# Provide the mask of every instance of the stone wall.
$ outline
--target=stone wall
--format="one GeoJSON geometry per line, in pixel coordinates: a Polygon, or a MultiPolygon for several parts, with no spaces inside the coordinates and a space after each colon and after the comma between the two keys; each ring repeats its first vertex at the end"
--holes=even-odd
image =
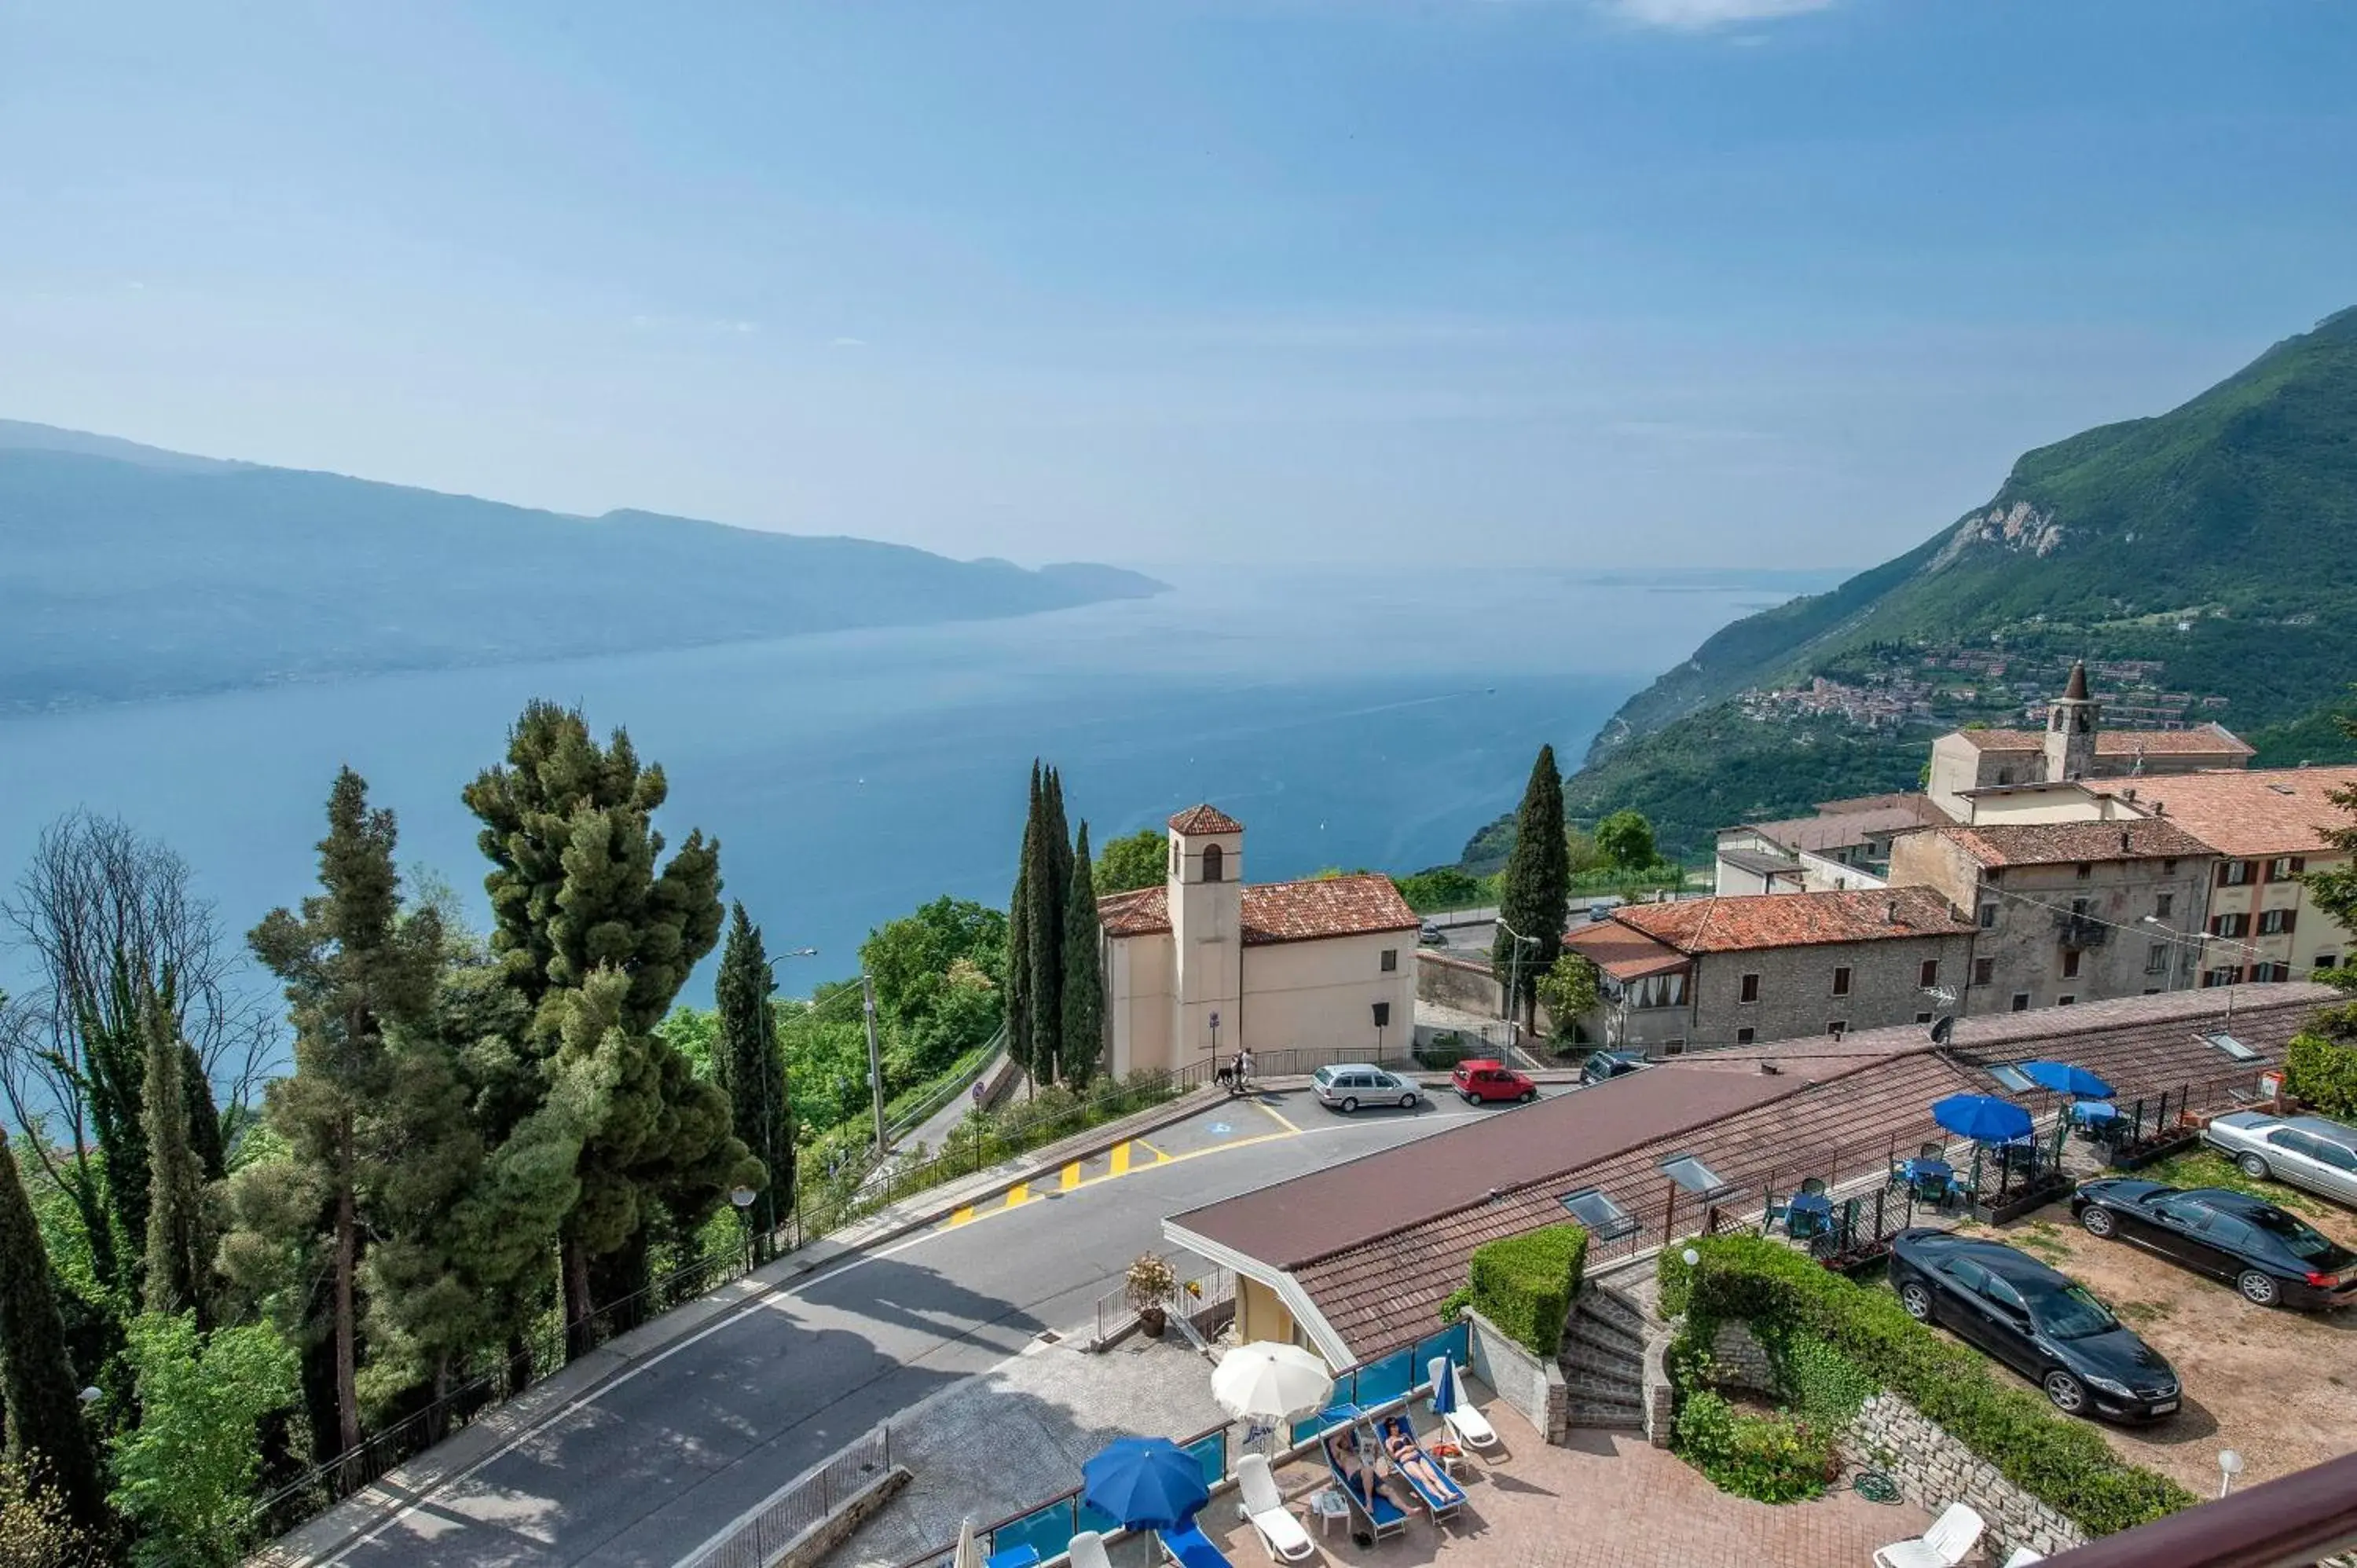
{"type": "Polygon", "coordinates": [[[1934,1514],[1953,1501],[1963,1500],[1981,1515],[1987,1528],[1984,1549],[1990,1561],[2000,1561],[2022,1546],[2050,1557],[2086,1542],[2089,1538],[2077,1524],[2019,1488],[1898,1395],[1883,1392],[1868,1400],[1839,1444],[1845,1461],[1856,1466],[1878,1468],[1890,1476],[1909,1501],[1934,1514]]]}
{"type": "Polygon", "coordinates": [[[1564,1444],[1569,1430],[1569,1391],[1561,1369],[1553,1359],[1543,1361],[1469,1306],[1462,1315],[1470,1326],[1470,1362],[1472,1370],[1551,1444],[1564,1444]]]}
{"type": "Polygon", "coordinates": [[[1486,1016],[1498,1017],[1502,1003],[1502,985],[1491,974],[1488,964],[1445,957],[1420,948],[1416,953],[1415,993],[1417,998],[1486,1016]]]}
{"type": "Polygon", "coordinates": [[[1778,1392],[1773,1365],[1767,1352],[1745,1321],[1725,1321],[1719,1325],[1711,1349],[1716,1381],[1770,1396],[1778,1392]]]}

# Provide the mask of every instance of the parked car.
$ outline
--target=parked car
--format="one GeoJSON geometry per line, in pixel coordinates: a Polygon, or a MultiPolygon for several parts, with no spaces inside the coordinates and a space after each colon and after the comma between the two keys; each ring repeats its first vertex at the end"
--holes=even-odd
{"type": "Polygon", "coordinates": [[[1362,1105],[1395,1105],[1403,1109],[1414,1109],[1422,1100],[1421,1090],[1413,1080],[1368,1064],[1342,1064],[1320,1068],[1312,1074],[1312,1090],[1321,1104],[1346,1113],[1355,1112],[1362,1105]]]}
{"type": "Polygon", "coordinates": [[[1450,1074],[1453,1086],[1468,1103],[1492,1101],[1530,1102],[1539,1097],[1539,1089],[1533,1079],[1494,1059],[1470,1059],[1458,1063],[1450,1074]]]}
{"type": "Polygon", "coordinates": [[[1641,1053],[1620,1051],[1596,1051],[1585,1059],[1580,1069],[1581,1085],[1591,1085],[1640,1070],[1650,1065],[1641,1053]]]}
{"type": "Polygon", "coordinates": [[[2349,1251],[2277,1206],[2246,1195],[2219,1188],[2183,1189],[2130,1177],[2083,1182],[2071,1200],[2073,1212],[2091,1235],[2136,1243],[2193,1270],[2233,1283],[2244,1297],[2258,1305],[2331,1309],[2357,1303],[2357,1252],[2349,1251]]]}
{"type": "Polygon", "coordinates": [[[1418,941],[1422,946],[1446,946],[1448,942],[1448,933],[1436,923],[1426,921],[1420,925],[1418,941]]]}
{"type": "Polygon", "coordinates": [[[1939,1324],[2039,1383],[2055,1407],[2068,1414],[2092,1414],[2129,1422],[2161,1419],[2180,1408],[2181,1388],[2174,1369],[2079,1283],[2015,1248],[1932,1229],[1904,1230],[1892,1240],[1888,1275],[1905,1310],[1917,1321],[1939,1324]]]}
{"type": "Polygon", "coordinates": [[[2215,1116],[2204,1131],[2203,1141],[2229,1155],[2248,1176],[2263,1179],[2271,1177],[2346,1204],[2357,1206],[2357,1129],[2314,1115],[2277,1116],[2263,1111],[2238,1111],[2215,1116]]]}

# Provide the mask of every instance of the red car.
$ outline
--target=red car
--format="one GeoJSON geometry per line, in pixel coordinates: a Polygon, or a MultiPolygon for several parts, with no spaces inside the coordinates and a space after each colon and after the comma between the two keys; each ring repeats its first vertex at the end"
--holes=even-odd
{"type": "Polygon", "coordinates": [[[1532,1079],[1493,1059],[1472,1059],[1459,1062],[1452,1072],[1452,1085],[1468,1103],[1500,1101],[1529,1102],[1539,1097],[1539,1089],[1532,1079]]]}

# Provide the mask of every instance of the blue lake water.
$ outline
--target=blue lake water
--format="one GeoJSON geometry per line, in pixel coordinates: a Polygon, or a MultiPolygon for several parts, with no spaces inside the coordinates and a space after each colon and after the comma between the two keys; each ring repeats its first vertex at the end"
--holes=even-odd
{"type": "MultiPolygon", "coordinates": [[[[502,755],[506,725],[533,696],[583,704],[594,727],[627,726],[641,756],[664,766],[672,794],[659,822],[673,843],[696,825],[721,839],[726,896],[743,900],[774,947],[817,946],[818,959],[780,966],[786,992],[856,970],[856,945],[870,927],[942,892],[1000,902],[1011,881],[1031,757],[1062,768],[1070,808],[1102,841],[1209,798],[1246,823],[1247,874],[1269,881],[1334,865],[1407,870],[1454,859],[1470,832],[1514,802],[1537,745],[1552,740],[1570,766],[1616,703],[1728,619],[1789,595],[1789,581],[1587,582],[1566,574],[1440,571],[1408,575],[1226,575],[1166,570],[1172,595],[1011,621],[815,636],[646,655],[379,676],[0,720],[0,875],[12,883],[41,825],[77,805],[120,815],[182,853],[232,932],[309,891],[325,796],[338,765],[350,762],[401,819],[403,860],[442,875],[483,918],[479,856],[458,789],[502,755]]],[[[688,996],[708,997],[709,961],[688,996]]]]}

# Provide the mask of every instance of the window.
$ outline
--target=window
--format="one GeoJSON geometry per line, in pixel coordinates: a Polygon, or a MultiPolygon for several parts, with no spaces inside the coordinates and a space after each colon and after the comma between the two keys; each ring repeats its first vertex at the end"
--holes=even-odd
{"type": "Polygon", "coordinates": [[[2276,859],[2270,865],[2269,874],[2270,880],[2287,880],[2304,872],[2304,857],[2287,856],[2276,859]]]}
{"type": "Polygon", "coordinates": [[[2092,901],[2085,897],[2076,897],[2072,900],[2071,912],[2074,918],[2083,919],[2088,917],[2092,901]]]}
{"type": "Polygon", "coordinates": [[[1838,966],[1833,971],[1832,994],[1842,997],[1850,993],[1853,970],[1847,966],[1838,966]]]}
{"type": "Polygon", "coordinates": [[[2248,933],[2249,915],[2238,912],[2213,916],[2210,923],[2210,934],[2228,938],[2239,938],[2248,933]]]}
{"type": "Polygon", "coordinates": [[[2092,863],[2083,862],[2075,864],[2074,875],[2079,880],[2086,880],[2091,877],[2093,867],[2092,863]]]}
{"type": "Polygon", "coordinates": [[[2154,916],[2164,919],[2169,918],[2173,911],[2173,893],[2162,893],[2156,896],[2154,916]]]}
{"type": "Polygon", "coordinates": [[[1385,949],[1381,951],[1380,968],[1383,972],[1395,972],[1398,966],[1398,952],[1396,949],[1385,949]]]}
{"type": "Polygon", "coordinates": [[[2166,875],[2174,875],[2178,865],[2178,860],[2174,857],[2165,857],[2162,862],[2162,874],[2166,875]]]}
{"type": "Polygon", "coordinates": [[[1169,853],[1168,875],[1173,877],[1180,876],[1182,868],[1179,843],[1175,837],[1170,842],[1169,853]]]}
{"type": "Polygon", "coordinates": [[[2218,880],[2219,886],[2239,886],[2247,883],[2250,879],[2252,862],[2234,860],[2220,863],[2218,880]]]}
{"type": "Polygon", "coordinates": [[[2233,984],[2238,978],[2238,971],[2233,965],[2210,968],[2202,972],[2201,987],[2208,988],[2233,984]]]}
{"type": "Polygon", "coordinates": [[[1836,1041],[1840,1040],[1847,1029],[1848,1026],[1846,1020],[1835,1020],[1828,1023],[1827,1031],[1830,1036],[1836,1041]]]}
{"type": "Polygon", "coordinates": [[[1972,983],[1975,985],[1986,985],[1993,983],[1994,970],[1994,958],[1977,958],[1973,961],[1972,983]]]}
{"type": "Polygon", "coordinates": [[[1932,1013],[1927,1011],[1916,1013],[1913,1022],[1919,1026],[1929,1025],[1932,1020],[1933,1016],[1932,1013]]]}
{"type": "Polygon", "coordinates": [[[2027,993],[2017,993],[2012,996],[2010,1011],[2020,1012],[2029,1010],[2030,1005],[2030,994],[2027,993]]]}
{"type": "Polygon", "coordinates": [[[2066,1006],[2072,1005],[2075,1002],[2075,995],[2071,993],[2059,994],[2056,1000],[2056,1006],[2066,1006]]]}
{"type": "Polygon", "coordinates": [[[1921,988],[1928,989],[1935,987],[1939,982],[1940,962],[1935,959],[1921,961],[1919,972],[1919,984],[1921,988]]]}
{"type": "Polygon", "coordinates": [[[1599,1189],[1590,1188],[1570,1194],[1561,1199],[1562,1204],[1587,1230],[1591,1238],[1598,1240],[1612,1240],[1633,1233],[1639,1224],[1599,1189]]]}
{"type": "Polygon", "coordinates": [[[2319,970],[2337,968],[2339,962],[2338,954],[2330,952],[2319,952],[2314,956],[2313,967],[2319,970]]]}
{"type": "Polygon", "coordinates": [[[2205,1043],[2236,1061],[2253,1061],[2260,1058],[2260,1053],[2222,1030],[2197,1036],[2205,1043]]]}
{"type": "Polygon", "coordinates": [[[2081,950],[2075,949],[2064,949],[2061,955],[2061,978],[2074,978],[2079,975],[2082,957],[2081,950]]]}
{"type": "Polygon", "coordinates": [[[1628,989],[1629,1004],[1632,1009],[1641,1010],[1684,1006],[1685,1001],[1686,972],[1678,971],[1641,978],[1631,983],[1628,989]]]}
{"type": "Polygon", "coordinates": [[[1967,1257],[1954,1256],[1939,1264],[1940,1272],[1953,1281],[1967,1293],[1978,1294],[1989,1277],[1986,1272],[1980,1264],[1967,1257]]]}
{"type": "Polygon", "coordinates": [[[2190,1229],[2197,1229],[2213,1218],[2213,1211],[2198,1200],[2183,1197],[2158,1199],[2150,1207],[2157,1212],[2190,1229]]]}
{"type": "Polygon", "coordinates": [[[2314,1140],[2314,1157],[2330,1166],[2341,1171],[2357,1172],[2357,1151],[2340,1143],[2319,1137],[2314,1140]]]}
{"type": "Polygon", "coordinates": [[[1995,902],[1984,902],[1978,908],[1978,922],[1981,929],[1992,929],[1995,925],[1997,918],[1998,907],[1995,902]]]}
{"type": "Polygon", "coordinates": [[[2000,768],[1997,773],[1996,779],[1997,785],[2001,787],[2009,786],[2015,781],[2013,770],[2009,768],[2000,768]]]}
{"type": "Polygon", "coordinates": [[[2038,1087],[2014,1064],[1999,1064],[1987,1069],[1990,1077],[2009,1091],[2018,1093],[2032,1091],[2038,1087]]]}
{"type": "Polygon", "coordinates": [[[1682,1155],[1661,1161],[1660,1169],[1682,1188],[1693,1194],[1716,1197],[1731,1190],[1730,1186],[1707,1166],[1700,1157],[1690,1155],[1682,1155]]]}
{"type": "Polygon", "coordinates": [[[2148,974],[2159,974],[2167,972],[2169,958],[2169,944],[2165,942],[2155,942],[2148,945],[2147,963],[2144,972],[2148,974]]]}
{"type": "Polygon", "coordinates": [[[2278,908],[2262,911],[2258,929],[2262,935],[2283,934],[2295,930],[2297,910],[2289,908],[2278,908]]]}
{"type": "Polygon", "coordinates": [[[1756,1029],[1750,1026],[1738,1027],[1736,1033],[1736,1044],[1740,1045],[1749,1045],[1754,1042],[1756,1036],[1756,1029]]]}
{"type": "Polygon", "coordinates": [[[1998,1275],[1989,1273],[1980,1287],[1980,1294],[1986,1299],[2011,1313],[2024,1316],[2028,1315],[2028,1305],[2012,1284],[1998,1275]]]}
{"type": "Polygon", "coordinates": [[[1743,1003],[1755,1003],[1759,1000],[1760,975],[1756,972],[1747,972],[1741,976],[1739,1000],[1743,1003]]]}
{"type": "Polygon", "coordinates": [[[2290,966],[2281,961],[2252,965],[2250,978],[2255,982],[2283,982],[2290,979],[2290,966]]]}
{"type": "Polygon", "coordinates": [[[1202,859],[1202,878],[1205,882],[1215,883],[1223,880],[1223,864],[1224,856],[1222,847],[1215,843],[1205,848],[1202,859]]]}

